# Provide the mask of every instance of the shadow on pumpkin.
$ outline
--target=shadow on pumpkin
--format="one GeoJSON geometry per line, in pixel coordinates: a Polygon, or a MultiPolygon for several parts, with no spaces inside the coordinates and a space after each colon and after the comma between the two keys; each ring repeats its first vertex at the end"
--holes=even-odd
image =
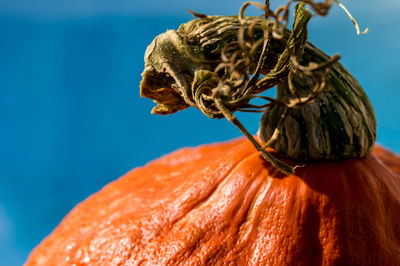
{"type": "MultiPolygon", "coordinates": [[[[296,191],[307,190],[307,198],[301,197],[302,204],[301,208],[306,208],[306,211],[301,210],[302,216],[308,218],[310,225],[302,224],[302,230],[310,229],[309,236],[318,236],[318,231],[320,227],[326,228],[324,217],[336,217],[329,222],[331,230],[336,237],[332,248],[340,248],[339,253],[343,262],[350,261],[352,257],[362,257],[357,255],[362,250],[363,254],[379,254],[387,258],[395,258],[398,251],[398,241],[400,237],[400,227],[398,221],[400,221],[400,176],[395,172],[400,164],[398,159],[395,163],[394,154],[389,154],[383,149],[378,149],[379,154],[374,154],[365,159],[358,159],[339,161],[313,163],[296,169],[295,175],[287,176],[279,172],[272,172],[271,177],[280,183],[285,178],[287,183],[296,187],[296,191]],[[383,152],[386,157],[380,160],[383,152]],[[387,166],[388,157],[392,158],[387,166]],[[369,243],[375,243],[372,247],[369,243]]],[[[316,245],[312,247],[319,251],[313,255],[320,255],[322,251],[320,246],[316,245]]],[[[321,238],[316,237],[314,242],[320,244],[321,238]]],[[[265,167],[271,169],[271,165],[265,162],[265,167]]],[[[285,160],[285,161],[293,166],[293,162],[285,160]]],[[[293,194],[290,198],[297,198],[293,194]]],[[[368,264],[372,262],[364,261],[368,264]]]]}

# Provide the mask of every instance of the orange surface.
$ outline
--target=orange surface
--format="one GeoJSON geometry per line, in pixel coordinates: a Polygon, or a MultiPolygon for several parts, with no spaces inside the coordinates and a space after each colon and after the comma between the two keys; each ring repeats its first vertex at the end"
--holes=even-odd
{"type": "Polygon", "coordinates": [[[309,164],[296,170],[296,175],[284,176],[264,161],[247,140],[241,139],[229,142],[179,150],[132,171],[104,188],[74,208],[54,231],[30,255],[27,265],[149,265],[381,265],[400,265],[400,176],[381,163],[389,161],[395,172],[399,170],[400,158],[389,155],[379,148],[376,154],[385,156],[381,161],[373,155],[367,159],[309,164]]]}
{"type": "Polygon", "coordinates": [[[398,174],[400,174],[400,157],[392,152],[380,146],[376,146],[374,149],[373,153],[386,165],[393,171],[398,174]]]}

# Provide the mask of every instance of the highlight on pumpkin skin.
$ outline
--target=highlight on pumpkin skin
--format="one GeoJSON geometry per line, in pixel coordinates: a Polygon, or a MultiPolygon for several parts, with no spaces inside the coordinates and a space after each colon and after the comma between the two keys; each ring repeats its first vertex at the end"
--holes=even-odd
{"type": "MultiPolygon", "coordinates": [[[[240,130],[260,152],[264,159],[286,174],[292,174],[295,168],[285,164],[267,152],[265,147],[275,147],[281,155],[301,161],[363,157],[369,154],[376,137],[376,123],[372,107],[358,83],[338,62],[340,55],[334,55],[331,59],[307,42],[307,25],[313,14],[305,8],[308,4],[315,15],[326,16],[332,5],[332,0],[327,0],[323,2],[292,0],[274,12],[270,10],[268,0],[263,4],[256,2],[245,2],[240,9],[238,17],[211,16],[190,11],[196,19],[180,26],[177,31],[170,31],[157,37],[146,53],[146,66],[141,84],[141,95],[153,99],[157,105],[151,112],[157,114],[170,114],[193,105],[211,118],[226,118],[240,130]],[[306,105],[325,104],[318,100],[332,97],[328,91],[343,91],[351,97],[362,98],[361,106],[353,106],[353,100],[343,105],[349,113],[360,109],[369,111],[360,116],[365,122],[365,132],[357,132],[357,136],[367,136],[355,140],[351,137],[356,125],[346,122],[341,127],[347,134],[339,151],[331,146],[336,145],[325,137],[320,147],[311,147],[311,154],[293,151],[290,144],[282,144],[282,132],[288,129],[287,121],[300,110],[307,109],[306,105]],[[233,113],[238,111],[264,113],[260,126],[259,135],[264,144],[258,143],[233,113]],[[256,95],[277,86],[278,95],[282,95],[281,89],[286,90],[286,83],[288,90],[283,97],[272,98],[256,95]],[[245,17],[245,10],[252,5],[263,11],[263,15],[259,17],[245,17]],[[292,31],[287,29],[290,7],[293,2],[297,2],[292,31]],[[264,104],[254,105],[249,102],[256,97],[268,101],[264,104]],[[267,115],[277,108],[279,114],[272,119],[267,115]],[[331,83],[344,78],[344,83],[331,83]],[[161,78],[153,82],[154,77],[161,78]]],[[[315,136],[314,131],[329,131],[324,135],[342,134],[334,129],[311,129],[309,136],[298,136],[304,138],[315,136]]],[[[343,98],[342,94],[336,93],[335,97],[343,98]]],[[[327,116],[337,111],[332,108],[327,116]]],[[[353,17],[349,15],[353,22],[358,26],[353,17]]],[[[347,9],[335,0],[348,13],[347,9]]],[[[321,109],[319,112],[328,112],[321,109]]]]}
{"type": "Polygon", "coordinates": [[[122,176],[76,206],[63,220],[54,231],[33,250],[27,259],[26,266],[91,265],[310,265],[400,265],[399,251],[400,247],[400,177],[382,162],[388,161],[399,170],[400,158],[392,154],[382,161],[382,153],[373,152],[374,156],[361,160],[350,160],[309,164],[291,176],[286,176],[264,161],[248,141],[242,138],[228,142],[209,144],[194,148],[184,148],[155,160],[122,176]]]}

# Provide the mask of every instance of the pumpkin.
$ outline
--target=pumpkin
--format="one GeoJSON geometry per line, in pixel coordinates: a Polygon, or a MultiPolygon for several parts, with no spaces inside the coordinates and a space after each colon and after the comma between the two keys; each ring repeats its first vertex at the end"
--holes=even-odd
{"type": "Polygon", "coordinates": [[[393,171],[398,174],[400,174],[400,162],[399,157],[392,152],[380,146],[375,146],[374,150],[374,154],[386,165],[393,171]]]}
{"type": "Polygon", "coordinates": [[[32,252],[25,265],[235,265],[400,265],[400,177],[399,172],[400,158],[378,147],[368,158],[311,163],[297,169],[295,175],[284,175],[264,160],[248,140],[239,139],[233,141],[179,150],[136,169],[108,185],[73,209],[55,230],[32,252]]]}

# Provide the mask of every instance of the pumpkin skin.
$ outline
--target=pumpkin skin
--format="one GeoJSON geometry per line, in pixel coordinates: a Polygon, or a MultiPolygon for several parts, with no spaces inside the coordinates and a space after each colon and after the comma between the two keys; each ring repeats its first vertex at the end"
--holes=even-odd
{"type": "MultiPolygon", "coordinates": [[[[31,253],[26,265],[239,265],[400,265],[400,176],[391,170],[373,154],[365,159],[355,159],[342,161],[313,163],[297,169],[295,175],[285,176],[267,163],[247,140],[238,140],[193,148],[185,148],[151,162],[143,167],[135,169],[105,187],[74,208],[54,231],[31,253]]],[[[398,171],[400,159],[393,155],[392,161],[398,171]]],[[[378,150],[378,157],[384,151],[378,150]]]]}
{"type": "Polygon", "coordinates": [[[381,146],[375,146],[373,153],[387,166],[393,171],[398,174],[400,174],[400,157],[397,156],[397,155],[390,151],[386,149],[381,146]]]}

